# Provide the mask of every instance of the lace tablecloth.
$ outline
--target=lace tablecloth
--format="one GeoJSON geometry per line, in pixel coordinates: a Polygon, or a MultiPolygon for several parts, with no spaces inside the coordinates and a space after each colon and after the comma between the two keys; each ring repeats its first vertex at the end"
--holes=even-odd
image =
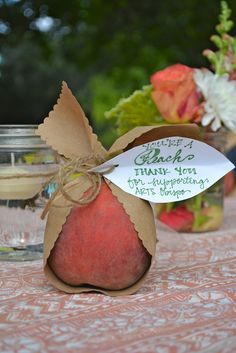
{"type": "Polygon", "coordinates": [[[206,234],[176,234],[160,227],[156,258],[146,281],[141,290],[133,295],[113,298],[100,294],[91,294],[70,295],[57,291],[47,282],[42,271],[42,261],[20,263],[0,262],[0,353],[7,353],[70,353],[74,352],[121,353],[232,353],[236,352],[236,233],[236,196],[226,199],[226,210],[225,221],[220,231],[206,234]]]}

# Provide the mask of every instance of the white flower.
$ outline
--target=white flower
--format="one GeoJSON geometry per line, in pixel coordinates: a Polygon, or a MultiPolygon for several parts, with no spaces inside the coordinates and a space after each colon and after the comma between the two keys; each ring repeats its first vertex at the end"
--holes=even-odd
{"type": "Polygon", "coordinates": [[[205,126],[209,125],[211,122],[211,127],[213,131],[217,130],[223,125],[229,129],[236,133],[236,81],[229,81],[228,75],[217,75],[206,69],[195,69],[194,79],[199,91],[201,92],[205,100],[203,104],[204,109],[205,113],[202,120],[202,125],[205,126]]]}

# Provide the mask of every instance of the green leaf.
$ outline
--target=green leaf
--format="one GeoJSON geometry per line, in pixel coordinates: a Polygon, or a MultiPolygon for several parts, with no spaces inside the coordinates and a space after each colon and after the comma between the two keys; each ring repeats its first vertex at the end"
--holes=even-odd
{"type": "Polygon", "coordinates": [[[217,35],[212,35],[211,37],[211,41],[220,49],[224,46],[223,45],[221,37],[217,35]]]}
{"type": "Polygon", "coordinates": [[[118,127],[118,131],[119,135],[123,134],[136,126],[155,125],[166,123],[158,111],[156,106],[153,101],[151,95],[152,87],[153,86],[149,85],[144,87],[140,90],[136,90],[132,95],[127,98],[120,99],[115,107],[105,113],[106,118],[111,119],[115,119],[117,123],[118,127]]]}

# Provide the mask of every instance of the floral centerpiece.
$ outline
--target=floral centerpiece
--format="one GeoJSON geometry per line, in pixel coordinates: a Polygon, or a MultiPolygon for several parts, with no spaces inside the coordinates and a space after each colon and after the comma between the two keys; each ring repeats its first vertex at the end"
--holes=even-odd
{"type": "MultiPolygon", "coordinates": [[[[117,105],[105,114],[107,118],[116,118],[119,134],[123,134],[132,128],[139,125],[178,124],[195,123],[200,126],[203,140],[223,152],[225,132],[230,131],[236,132],[236,39],[229,34],[234,24],[230,19],[231,11],[226,2],[222,0],[219,23],[216,27],[217,34],[210,38],[217,48],[215,52],[207,49],[203,53],[208,59],[211,65],[211,70],[204,68],[192,68],[180,63],[175,64],[153,74],[150,79],[150,84],[135,92],[129,97],[120,100],[117,105]]],[[[223,181],[221,180],[207,190],[193,198],[184,201],[157,205],[156,212],[161,221],[178,231],[204,231],[215,230],[220,226],[223,216],[223,181]]]]}

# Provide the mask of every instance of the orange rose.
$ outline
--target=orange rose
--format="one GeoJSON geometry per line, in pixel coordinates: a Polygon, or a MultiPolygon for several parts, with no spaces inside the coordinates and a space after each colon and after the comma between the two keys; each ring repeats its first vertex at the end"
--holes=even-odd
{"type": "Polygon", "coordinates": [[[199,97],[193,77],[194,69],[181,64],[176,64],[157,72],[151,76],[151,82],[153,86],[152,98],[162,116],[166,119],[167,122],[174,123],[183,123],[191,121],[196,121],[198,118],[197,113],[200,107],[199,97]]]}

